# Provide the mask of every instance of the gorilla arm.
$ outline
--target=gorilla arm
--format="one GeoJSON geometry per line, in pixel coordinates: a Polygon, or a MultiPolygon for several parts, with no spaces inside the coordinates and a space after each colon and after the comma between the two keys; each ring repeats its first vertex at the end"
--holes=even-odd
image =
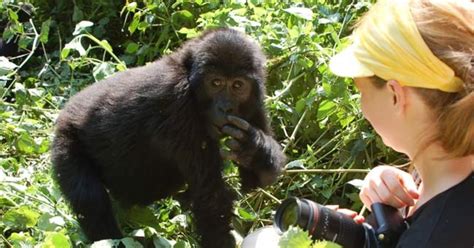
{"type": "Polygon", "coordinates": [[[242,189],[246,191],[258,187],[263,187],[273,183],[281,172],[285,163],[286,159],[279,144],[275,141],[271,135],[266,133],[258,128],[251,125],[246,121],[236,116],[228,116],[228,122],[230,123],[222,128],[222,133],[231,136],[225,143],[228,148],[232,151],[221,150],[221,154],[224,159],[228,159],[236,161],[239,166],[240,174],[242,181],[242,189]]]}

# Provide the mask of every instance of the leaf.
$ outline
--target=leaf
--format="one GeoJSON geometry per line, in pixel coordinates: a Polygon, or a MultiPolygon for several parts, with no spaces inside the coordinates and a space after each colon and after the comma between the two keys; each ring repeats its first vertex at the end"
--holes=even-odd
{"type": "Polygon", "coordinates": [[[175,245],[174,244],[173,248],[191,248],[191,245],[189,243],[182,240],[178,240],[180,241],[177,241],[175,245]]]}
{"type": "Polygon", "coordinates": [[[68,237],[61,233],[55,232],[50,232],[52,233],[48,233],[43,244],[42,243],[40,247],[43,248],[55,248],[59,247],[64,248],[68,248],[72,247],[70,241],[68,237]]]}
{"type": "Polygon", "coordinates": [[[40,42],[45,43],[49,42],[48,41],[49,33],[51,22],[51,18],[46,21],[43,22],[41,28],[40,38],[40,42]]]}
{"type": "Polygon", "coordinates": [[[65,223],[64,219],[60,216],[52,216],[52,215],[48,213],[44,213],[39,219],[38,224],[38,228],[45,231],[56,231],[61,228],[64,227],[65,223]]]}
{"type": "Polygon", "coordinates": [[[154,237],[153,242],[155,248],[173,248],[173,244],[169,241],[166,239],[162,237],[154,237]]]}
{"type": "Polygon", "coordinates": [[[343,247],[335,243],[328,241],[318,241],[320,242],[316,242],[312,247],[313,248],[343,248],[343,247]]]}
{"type": "Polygon", "coordinates": [[[364,180],[358,179],[353,179],[348,182],[346,183],[352,185],[360,190],[363,186],[364,184],[364,180]]]}
{"type": "Polygon", "coordinates": [[[91,248],[107,248],[116,247],[120,244],[120,240],[119,240],[105,239],[107,240],[102,240],[94,242],[90,247],[91,248]]]}
{"type": "Polygon", "coordinates": [[[149,208],[145,207],[141,207],[135,206],[128,210],[127,210],[125,218],[129,221],[142,225],[148,226],[152,227],[156,229],[159,229],[160,225],[159,226],[160,223],[157,218],[149,208]]]}
{"type": "Polygon", "coordinates": [[[324,118],[327,117],[330,112],[337,106],[333,101],[327,100],[323,100],[320,104],[318,110],[318,119],[324,118]]]}
{"type": "Polygon", "coordinates": [[[13,209],[8,210],[4,215],[2,220],[5,225],[14,229],[16,228],[19,229],[23,230],[29,227],[31,227],[35,226],[37,222],[40,215],[40,214],[26,206],[20,206],[19,208],[13,209]]]}
{"type": "Polygon", "coordinates": [[[61,56],[60,54],[61,60],[62,60],[66,59],[69,54],[71,49],[69,48],[63,48],[61,52],[61,56]]]}
{"type": "Polygon", "coordinates": [[[34,238],[31,237],[29,233],[22,232],[20,233],[12,233],[9,238],[8,236],[8,240],[14,248],[15,247],[21,247],[21,248],[25,247],[25,248],[34,246],[35,242],[34,238]]]}
{"type": "Polygon", "coordinates": [[[282,248],[310,248],[312,243],[312,241],[308,234],[308,233],[297,227],[290,227],[282,236],[279,242],[279,247],[282,248]]]}
{"type": "Polygon", "coordinates": [[[101,80],[106,78],[111,75],[115,72],[115,67],[112,63],[108,62],[103,62],[101,63],[96,65],[93,69],[93,74],[94,78],[96,81],[97,82],[101,80]]]}
{"type": "Polygon", "coordinates": [[[247,221],[254,221],[256,218],[256,216],[250,213],[244,209],[240,207],[239,207],[237,211],[238,211],[238,215],[243,219],[247,221]]]}
{"type": "Polygon", "coordinates": [[[79,34],[87,32],[87,29],[92,26],[94,25],[94,23],[89,21],[82,21],[77,24],[76,23],[75,29],[73,33],[73,35],[79,35],[79,34]]]}
{"type": "Polygon", "coordinates": [[[311,9],[302,7],[289,7],[291,8],[284,9],[284,11],[294,15],[299,18],[301,18],[310,21],[313,19],[313,13],[311,9]]]}
{"type": "Polygon", "coordinates": [[[14,70],[17,66],[17,65],[9,61],[6,57],[2,56],[0,56],[0,76],[6,75],[14,70]]]}
{"type": "MultiPolygon", "coordinates": [[[[84,56],[87,54],[85,49],[83,47],[81,43],[81,41],[80,37],[77,37],[73,39],[68,43],[66,44],[63,50],[66,49],[75,50],[79,52],[80,56],[84,56]]],[[[63,56],[63,54],[61,54],[61,57],[66,57],[67,55],[66,53],[66,56],[63,56]]],[[[66,52],[69,53],[69,51],[66,52]]]]}
{"type": "Polygon", "coordinates": [[[128,4],[127,5],[126,7],[129,12],[135,12],[136,8],[137,8],[137,4],[136,2],[132,2],[128,4]]]}
{"type": "Polygon", "coordinates": [[[138,12],[134,14],[132,23],[128,26],[128,31],[131,33],[129,34],[133,34],[137,28],[140,22],[141,14],[141,12],[138,12]]]}
{"type": "Polygon", "coordinates": [[[138,51],[139,47],[139,45],[138,44],[134,42],[131,42],[127,45],[126,50],[125,52],[129,54],[132,54],[138,51]]]}
{"type": "Polygon", "coordinates": [[[303,111],[306,105],[306,99],[302,98],[298,100],[296,104],[295,109],[297,112],[301,114],[303,111]]]}
{"type": "Polygon", "coordinates": [[[172,20],[177,23],[181,20],[184,21],[192,21],[194,18],[193,14],[189,11],[187,10],[179,10],[181,11],[177,11],[172,14],[172,20]]]}
{"type": "Polygon", "coordinates": [[[120,240],[121,242],[125,247],[126,248],[141,248],[144,246],[137,241],[129,237],[125,237],[127,238],[124,238],[120,240]]]}
{"type": "Polygon", "coordinates": [[[18,14],[14,11],[12,9],[8,9],[8,13],[9,17],[12,21],[17,22],[18,20],[18,14]]]}
{"type": "Polygon", "coordinates": [[[111,53],[113,52],[112,46],[111,46],[107,40],[101,40],[100,42],[100,46],[105,50],[111,53]]]}
{"type": "Polygon", "coordinates": [[[300,160],[296,160],[292,161],[285,166],[287,170],[288,169],[294,169],[296,168],[301,169],[305,169],[304,162],[306,161],[303,159],[298,159],[300,160]]]}
{"type": "Polygon", "coordinates": [[[32,137],[26,132],[22,132],[19,138],[16,143],[16,148],[20,151],[27,154],[31,154],[35,152],[36,148],[36,144],[32,137]]]}

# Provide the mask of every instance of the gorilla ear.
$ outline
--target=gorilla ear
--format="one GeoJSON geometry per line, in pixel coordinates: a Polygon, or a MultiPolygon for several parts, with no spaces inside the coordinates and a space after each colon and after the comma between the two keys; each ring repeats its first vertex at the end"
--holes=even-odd
{"type": "Polygon", "coordinates": [[[185,51],[182,58],[182,62],[184,67],[189,74],[192,70],[193,65],[194,61],[194,54],[192,50],[190,49],[189,49],[185,51]]]}

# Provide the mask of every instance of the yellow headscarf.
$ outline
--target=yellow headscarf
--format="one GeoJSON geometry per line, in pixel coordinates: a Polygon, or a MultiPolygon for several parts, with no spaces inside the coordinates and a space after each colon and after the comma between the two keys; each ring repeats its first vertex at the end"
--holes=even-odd
{"type": "Polygon", "coordinates": [[[347,77],[364,77],[376,75],[386,80],[396,79],[401,85],[424,88],[437,89],[447,92],[457,92],[463,89],[463,81],[454,75],[454,71],[435,56],[425,43],[418,30],[410,11],[410,0],[379,0],[371,9],[354,32],[352,37],[353,41],[352,45],[331,59],[330,68],[336,75],[347,77]]]}

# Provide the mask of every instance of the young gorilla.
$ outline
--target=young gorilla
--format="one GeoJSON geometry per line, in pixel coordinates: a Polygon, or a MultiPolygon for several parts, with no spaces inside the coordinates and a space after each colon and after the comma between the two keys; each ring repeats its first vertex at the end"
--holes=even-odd
{"type": "Polygon", "coordinates": [[[263,104],[265,73],[264,67],[265,59],[258,45],[240,32],[229,29],[219,29],[205,33],[201,36],[184,44],[181,49],[151,64],[119,73],[89,87],[72,97],[58,117],[52,155],[55,177],[63,193],[77,215],[82,228],[90,240],[122,237],[111,208],[109,194],[123,205],[128,206],[135,204],[145,205],[162,198],[172,195],[187,184],[197,229],[204,247],[234,247],[235,243],[230,233],[230,222],[235,194],[223,181],[221,173],[223,162],[221,155],[238,163],[243,191],[273,183],[281,171],[285,158],[280,147],[272,137],[263,104]],[[219,150],[219,138],[225,135],[232,137],[226,142],[231,152],[219,150]]]}

